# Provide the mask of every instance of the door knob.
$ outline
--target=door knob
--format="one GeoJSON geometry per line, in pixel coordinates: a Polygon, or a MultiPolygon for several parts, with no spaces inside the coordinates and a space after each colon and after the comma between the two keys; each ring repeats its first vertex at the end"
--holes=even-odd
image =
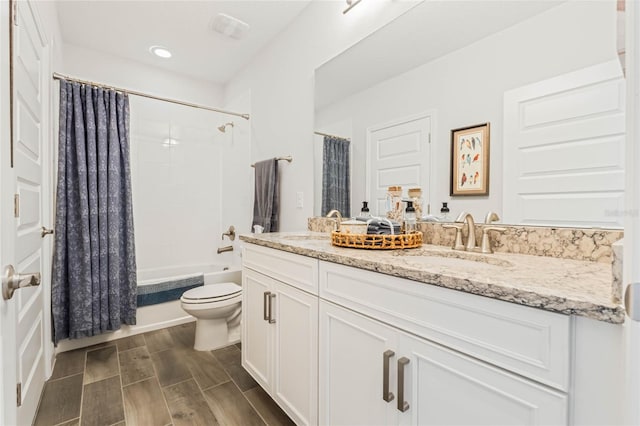
{"type": "Polygon", "coordinates": [[[3,298],[7,300],[11,299],[15,290],[26,287],[39,285],[41,281],[41,276],[40,272],[23,274],[16,273],[13,266],[10,265],[5,268],[2,280],[2,288],[3,298]]]}
{"type": "Polygon", "coordinates": [[[41,237],[43,238],[47,235],[55,233],[53,229],[49,229],[43,226],[41,228],[41,237]]]}
{"type": "Polygon", "coordinates": [[[624,296],[624,304],[627,315],[631,320],[640,322],[640,283],[634,283],[627,285],[624,296]]]}

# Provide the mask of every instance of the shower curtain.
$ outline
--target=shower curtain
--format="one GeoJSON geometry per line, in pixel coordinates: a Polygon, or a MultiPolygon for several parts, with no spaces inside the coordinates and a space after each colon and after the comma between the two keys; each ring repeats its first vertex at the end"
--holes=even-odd
{"type": "Polygon", "coordinates": [[[58,170],[56,201],[56,227],[53,263],[52,296],[53,339],[56,344],[62,339],[87,337],[117,329],[123,324],[135,324],[137,287],[129,151],[129,100],[125,94],[61,80],[60,87],[58,170]]]}
{"type": "Polygon", "coordinates": [[[325,136],[323,143],[323,170],[322,193],[322,215],[325,216],[331,209],[337,209],[341,213],[343,217],[350,217],[350,140],[329,136],[325,136]]]}

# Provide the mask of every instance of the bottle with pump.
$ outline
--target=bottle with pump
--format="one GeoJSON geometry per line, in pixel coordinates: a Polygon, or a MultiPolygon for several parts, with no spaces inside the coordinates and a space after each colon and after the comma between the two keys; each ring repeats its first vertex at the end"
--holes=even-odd
{"type": "Polygon", "coordinates": [[[416,212],[413,205],[413,201],[407,201],[407,206],[405,210],[404,219],[404,223],[405,233],[409,234],[410,233],[416,232],[417,228],[416,212]]]}
{"type": "Polygon", "coordinates": [[[449,217],[450,210],[448,206],[448,202],[442,202],[443,205],[440,211],[441,213],[441,220],[444,221],[448,221],[449,217]]]}
{"type": "Polygon", "coordinates": [[[369,210],[367,201],[363,201],[362,204],[363,204],[360,215],[361,218],[365,218],[367,219],[371,218],[370,210],[369,210]]]}

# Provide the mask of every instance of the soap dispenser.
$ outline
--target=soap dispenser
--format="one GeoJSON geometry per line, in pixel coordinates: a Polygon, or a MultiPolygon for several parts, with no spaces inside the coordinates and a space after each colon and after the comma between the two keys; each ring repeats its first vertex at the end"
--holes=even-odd
{"type": "Polygon", "coordinates": [[[449,217],[450,210],[448,206],[448,202],[443,202],[442,205],[442,207],[440,211],[441,213],[441,220],[444,221],[448,221],[449,217]]]}
{"type": "Polygon", "coordinates": [[[413,201],[407,201],[407,206],[405,210],[404,221],[404,227],[407,234],[416,232],[417,228],[416,215],[415,209],[413,205],[413,201]]]}
{"type": "Polygon", "coordinates": [[[367,201],[363,201],[362,204],[363,204],[362,207],[360,217],[363,218],[367,219],[371,218],[370,210],[369,210],[367,201]]]}

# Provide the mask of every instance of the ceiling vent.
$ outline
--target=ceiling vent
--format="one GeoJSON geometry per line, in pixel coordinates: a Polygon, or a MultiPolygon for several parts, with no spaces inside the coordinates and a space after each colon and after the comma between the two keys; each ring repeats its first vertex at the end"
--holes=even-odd
{"type": "Polygon", "coordinates": [[[240,40],[245,37],[249,30],[250,25],[236,18],[226,14],[220,13],[211,20],[210,27],[213,30],[227,37],[240,40]]]}

